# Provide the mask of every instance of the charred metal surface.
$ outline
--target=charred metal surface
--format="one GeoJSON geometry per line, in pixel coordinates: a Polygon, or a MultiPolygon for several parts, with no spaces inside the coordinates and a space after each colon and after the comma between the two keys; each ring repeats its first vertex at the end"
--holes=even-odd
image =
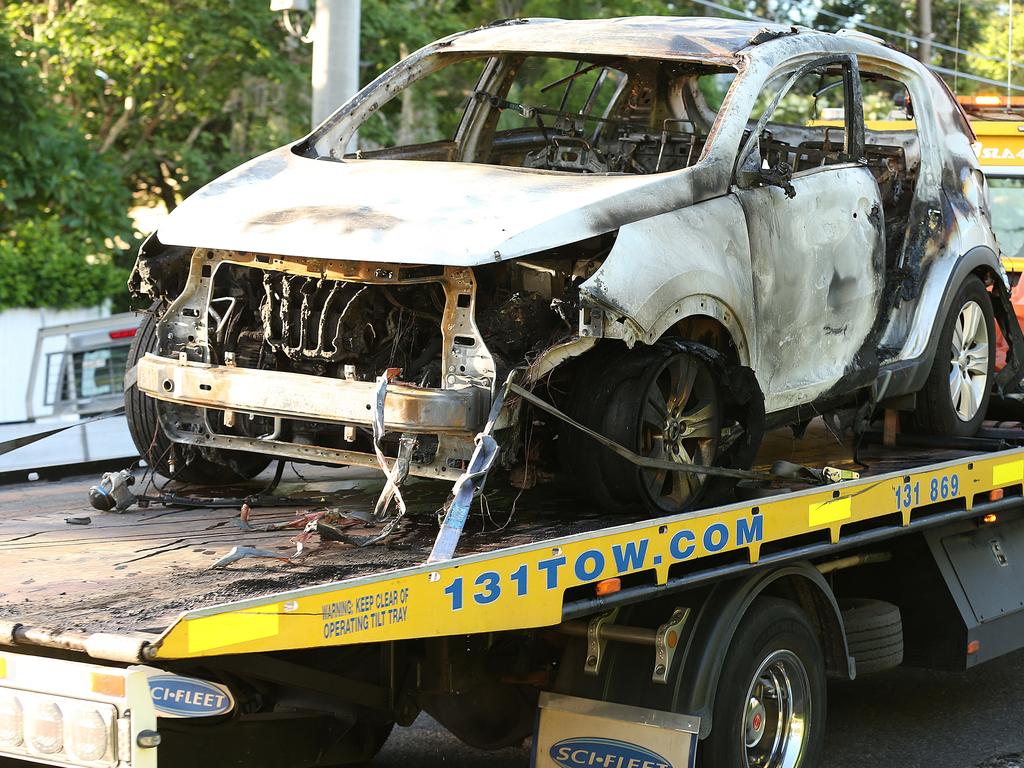
{"type": "MultiPolygon", "coordinates": [[[[998,312],[1005,312],[998,248],[989,226],[985,186],[963,116],[941,82],[913,59],[864,35],[702,18],[654,17],[587,21],[522,20],[465,32],[426,46],[376,79],[303,140],[255,159],[212,182],[178,207],[142,251],[132,279],[132,291],[171,301],[160,325],[160,362],[146,362],[166,433],[181,444],[253,451],[319,462],[377,466],[367,413],[355,415],[373,381],[400,368],[379,447],[394,461],[401,432],[417,434],[410,474],[455,478],[465,469],[473,450],[473,434],[509,370],[525,368],[524,379],[561,408],[576,371],[593,353],[683,338],[715,352],[715,374],[745,389],[729,407],[751,436],[764,425],[834,407],[884,379],[887,398],[915,391],[930,368],[951,290],[972,272],[993,283],[998,312]],[[451,64],[476,60],[481,71],[453,136],[441,142],[351,152],[352,139],[364,122],[412,85],[451,64]],[[600,83],[615,84],[599,114],[514,102],[512,85],[530,56],[576,59],[576,71],[553,86],[595,70],[600,83]],[[772,120],[781,98],[806,74],[832,79],[843,95],[842,124],[772,120]],[[861,82],[889,80],[906,89],[915,114],[905,130],[865,130],[861,82]],[[714,110],[704,98],[700,77],[734,76],[723,103],[714,110]],[[499,119],[518,115],[526,127],[498,131],[499,119]]],[[[526,420],[519,400],[511,397],[495,424],[501,465],[529,476],[552,459],[552,425],[526,420]]],[[[1024,360],[1019,333],[1010,335],[1011,361],[1024,360]]]]}
{"type": "Polygon", "coordinates": [[[474,430],[481,425],[494,390],[495,364],[476,325],[476,283],[471,272],[456,267],[437,270],[355,262],[325,265],[317,261],[200,249],[194,251],[187,286],[161,317],[159,352],[140,361],[136,375],[140,389],[163,401],[162,426],[175,442],[202,447],[243,449],[311,461],[377,466],[370,433],[376,378],[391,368],[401,369],[406,375],[393,385],[384,410],[388,453],[396,455],[399,434],[410,431],[418,436],[410,473],[429,476],[457,475],[472,452],[474,430]]]}
{"type": "Polygon", "coordinates": [[[170,300],[182,290],[186,281],[193,248],[180,246],[164,246],[154,232],[142,245],[130,276],[128,285],[131,296],[136,299],[142,298],[170,300]]]}
{"type": "MultiPolygon", "coordinates": [[[[371,382],[342,380],[336,381],[323,377],[276,371],[248,370],[234,366],[218,366],[146,355],[137,365],[138,388],[152,397],[170,402],[207,408],[227,409],[299,420],[329,421],[367,428],[372,424],[371,410],[375,385],[371,382]]],[[[389,387],[384,423],[389,430],[433,434],[444,432],[470,433],[482,426],[487,392],[477,387],[446,390],[394,384],[389,387]]]]}

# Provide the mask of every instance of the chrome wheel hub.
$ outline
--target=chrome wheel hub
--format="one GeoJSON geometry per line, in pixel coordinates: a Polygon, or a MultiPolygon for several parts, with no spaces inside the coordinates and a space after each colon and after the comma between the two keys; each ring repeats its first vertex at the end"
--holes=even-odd
{"type": "Polygon", "coordinates": [[[959,418],[964,421],[970,421],[977,414],[988,385],[989,365],[989,336],[982,308],[975,301],[969,301],[962,307],[954,326],[951,347],[951,366],[949,380],[949,388],[952,405],[959,418]]]}
{"type": "Polygon", "coordinates": [[[766,713],[764,705],[754,696],[749,700],[745,724],[746,745],[748,749],[757,745],[760,741],[765,731],[765,723],[766,713]]]}
{"type": "Polygon", "coordinates": [[[806,742],[811,711],[810,687],[805,667],[799,658],[792,651],[780,650],[774,652],[763,661],[754,676],[748,691],[742,726],[743,751],[746,768],[793,768],[799,764],[806,742]]]}

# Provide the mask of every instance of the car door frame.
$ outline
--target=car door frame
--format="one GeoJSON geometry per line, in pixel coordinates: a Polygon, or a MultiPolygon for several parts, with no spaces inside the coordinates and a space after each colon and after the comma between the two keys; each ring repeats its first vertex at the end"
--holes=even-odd
{"type": "MultiPolygon", "coordinates": [[[[761,136],[785,95],[806,75],[838,65],[842,67],[845,112],[842,162],[809,168],[792,174],[789,179],[798,181],[816,174],[860,167],[870,176],[864,162],[865,138],[858,63],[854,53],[829,53],[812,59],[793,68],[791,62],[782,63],[766,76],[765,84],[792,69],[785,82],[759,118],[755,127],[742,143],[735,162],[732,191],[740,200],[752,198],[756,194],[766,198],[777,193],[766,191],[759,194],[759,188],[780,184],[742,183],[742,170],[745,165],[750,179],[751,157],[755,158],[759,173],[762,160],[760,146],[761,136]]],[[[832,374],[802,379],[798,374],[789,382],[778,377],[779,369],[767,367],[767,347],[778,342],[766,325],[757,320],[760,354],[755,357],[755,367],[766,398],[766,406],[769,411],[778,412],[809,403],[836,394],[836,385],[850,370],[838,371],[833,365],[832,374]]],[[[866,275],[871,281],[870,289],[875,313],[880,301],[885,279],[884,246],[884,227],[879,219],[873,237],[874,252],[866,255],[869,260],[866,275]]],[[[868,335],[875,320],[866,316],[859,319],[858,332],[845,341],[836,339],[831,342],[848,353],[851,368],[864,339],[857,338],[861,329],[868,335]]],[[[755,318],[762,317],[770,297],[754,295],[755,318]]],[[[747,230],[750,240],[752,267],[756,264],[757,239],[748,220],[747,230]]],[[[857,225],[866,233],[868,214],[880,216],[882,211],[872,208],[857,225]]],[[[855,377],[857,383],[870,383],[871,376],[855,377]]],[[[872,186],[877,196],[877,187],[872,176],[872,186]]]]}
{"type": "MultiPolygon", "coordinates": [[[[760,117],[755,127],[743,142],[737,154],[732,177],[735,181],[743,164],[759,141],[760,136],[782,99],[804,75],[837,64],[843,66],[845,123],[850,127],[844,134],[844,153],[848,162],[858,162],[864,158],[865,144],[865,132],[859,74],[859,65],[856,55],[852,53],[834,53],[817,57],[795,69],[760,117]]],[[[765,85],[771,82],[780,71],[789,68],[787,63],[778,66],[764,78],[765,85]]]]}

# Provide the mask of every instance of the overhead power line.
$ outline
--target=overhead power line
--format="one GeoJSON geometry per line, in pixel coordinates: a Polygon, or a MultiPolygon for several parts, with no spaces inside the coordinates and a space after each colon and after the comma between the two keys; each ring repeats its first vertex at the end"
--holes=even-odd
{"type": "MultiPolygon", "coordinates": [[[[963,79],[1020,92],[1024,92],[1024,86],[1010,85],[1003,81],[963,72],[958,73],[953,70],[935,65],[927,65],[929,69],[939,74],[958,77],[963,79]]],[[[690,0],[696,4],[746,19],[770,23],[778,23],[772,20],[744,11],[735,9],[712,0],[690,0]]],[[[914,41],[921,41],[918,37],[857,21],[831,13],[827,14],[856,26],[914,41]]],[[[1020,66],[1001,58],[990,57],[932,41],[933,47],[944,49],[975,57],[1008,64],[1012,67],[1020,66]]]]}
{"type": "MultiPolygon", "coordinates": [[[[907,33],[901,32],[862,21],[858,21],[823,9],[816,9],[816,13],[842,21],[853,26],[878,32],[886,35],[898,37],[905,40],[919,44],[926,42],[923,38],[907,33]]],[[[931,40],[931,47],[979,59],[1005,64],[1012,67],[1021,66],[1012,63],[1006,58],[990,56],[931,40]]]]}

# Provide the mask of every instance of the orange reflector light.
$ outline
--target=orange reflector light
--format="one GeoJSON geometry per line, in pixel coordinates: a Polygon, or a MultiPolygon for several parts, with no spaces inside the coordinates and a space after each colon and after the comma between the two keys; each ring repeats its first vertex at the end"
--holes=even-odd
{"type": "Polygon", "coordinates": [[[6,678],[6,659],[0,657],[0,679],[6,678]]]}
{"type": "Polygon", "coordinates": [[[598,597],[600,597],[619,592],[621,589],[621,580],[618,578],[610,578],[601,581],[596,584],[595,590],[598,597]]]}
{"type": "Polygon", "coordinates": [[[970,641],[967,646],[967,655],[973,655],[977,653],[980,649],[980,641],[975,639],[970,641]]]}
{"type": "Polygon", "coordinates": [[[93,672],[91,675],[91,688],[94,693],[112,697],[125,697],[125,680],[123,676],[110,674],[93,672]]]}
{"type": "Polygon", "coordinates": [[[669,648],[675,648],[678,643],[678,633],[674,631],[669,631],[666,636],[666,643],[669,648]]]}
{"type": "Polygon", "coordinates": [[[997,522],[997,517],[995,513],[990,513],[985,515],[982,519],[983,523],[989,524],[997,522]]]}
{"type": "Polygon", "coordinates": [[[983,106],[1000,106],[1003,102],[1002,97],[994,95],[980,95],[975,97],[974,101],[976,105],[983,106]]]}
{"type": "Polygon", "coordinates": [[[989,501],[996,501],[1001,500],[1004,496],[1004,488],[998,488],[990,491],[989,494],[989,501]]]}

